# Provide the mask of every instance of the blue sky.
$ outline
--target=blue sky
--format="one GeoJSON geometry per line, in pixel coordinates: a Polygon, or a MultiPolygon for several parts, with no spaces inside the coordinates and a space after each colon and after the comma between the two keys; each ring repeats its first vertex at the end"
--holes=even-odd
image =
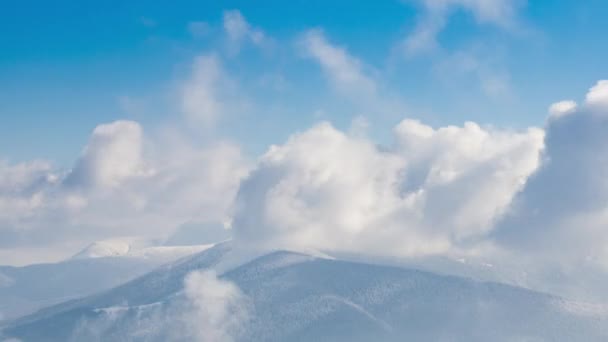
{"type": "Polygon", "coordinates": [[[149,131],[161,126],[177,115],[171,100],[176,87],[189,76],[192,60],[201,54],[218,54],[226,71],[252,104],[222,120],[212,134],[239,141],[253,154],[260,154],[269,144],[283,142],[293,131],[305,129],[318,120],[330,120],[338,127],[347,128],[354,117],[362,114],[371,124],[370,131],[382,141],[387,129],[405,117],[419,118],[433,125],[458,124],[470,120],[485,124],[520,128],[544,123],[548,104],[575,94],[583,94],[590,85],[605,75],[608,46],[601,44],[608,29],[606,18],[608,3],[600,0],[578,1],[539,0],[514,5],[513,23],[506,26],[493,19],[481,20],[465,6],[456,5],[445,17],[446,24],[437,34],[438,49],[414,55],[403,54],[399,44],[414,32],[427,13],[421,1],[384,1],[372,2],[334,1],[177,1],[172,3],[148,1],[60,1],[56,2],[26,1],[7,3],[0,12],[0,157],[15,162],[34,159],[47,159],[69,167],[79,154],[91,131],[96,125],[122,118],[137,120],[149,131]],[[329,43],[344,49],[361,63],[378,85],[380,93],[399,103],[398,109],[378,113],[334,92],[316,62],[304,56],[297,42],[305,31],[320,27],[329,43]],[[223,11],[238,9],[250,25],[264,33],[272,45],[265,50],[245,45],[237,55],[227,52],[222,25],[223,11]],[[497,89],[483,90],[484,77],[497,84],[497,89]]]}

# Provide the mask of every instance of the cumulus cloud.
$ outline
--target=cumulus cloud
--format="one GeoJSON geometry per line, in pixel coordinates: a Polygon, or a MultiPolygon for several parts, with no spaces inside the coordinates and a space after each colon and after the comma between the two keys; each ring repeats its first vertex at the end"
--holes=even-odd
{"type": "Polygon", "coordinates": [[[24,224],[24,221],[35,216],[37,212],[44,204],[45,196],[42,190],[58,184],[60,178],[60,174],[54,172],[51,164],[41,161],[35,161],[13,165],[6,162],[0,162],[0,226],[5,228],[9,227],[13,230],[17,229],[24,224]]]}
{"type": "Polygon", "coordinates": [[[457,9],[462,9],[472,14],[478,23],[483,24],[490,24],[505,29],[511,29],[516,23],[516,14],[518,9],[525,4],[525,1],[515,0],[416,0],[422,7],[424,12],[412,34],[407,37],[403,42],[404,51],[408,55],[417,55],[429,52],[438,47],[437,36],[446,26],[450,15],[457,9]]]}
{"type": "Polygon", "coordinates": [[[600,81],[590,89],[581,106],[572,101],[559,102],[550,107],[550,116],[544,129],[532,128],[520,132],[484,127],[470,122],[463,125],[434,128],[415,120],[405,119],[394,128],[394,143],[387,147],[378,146],[357,130],[345,134],[326,122],[292,136],[285,144],[271,147],[260,159],[257,166],[242,183],[236,201],[233,226],[237,242],[266,248],[311,249],[362,254],[406,257],[466,255],[471,262],[492,266],[501,280],[577,298],[606,301],[605,289],[608,279],[608,182],[605,176],[608,172],[608,104],[603,102],[606,81],[600,81]]]}
{"type": "Polygon", "coordinates": [[[128,178],[140,175],[144,172],[143,168],[142,153],[143,136],[141,127],[137,122],[120,120],[112,123],[99,125],[93,131],[89,141],[75,167],[65,181],[75,185],[90,186],[115,187],[128,178]]]}
{"type": "Polygon", "coordinates": [[[600,110],[605,112],[608,105],[608,80],[601,80],[593,87],[589,91],[586,96],[586,104],[592,107],[596,107],[600,110]]]}
{"type": "Polygon", "coordinates": [[[552,114],[546,125],[546,148],[543,154],[543,164],[529,180],[522,192],[516,197],[509,212],[496,226],[494,238],[498,245],[508,252],[509,258],[538,271],[535,277],[545,277],[545,287],[558,292],[587,298],[598,295],[606,301],[605,287],[608,282],[607,272],[608,230],[608,181],[605,176],[608,172],[608,115],[608,103],[602,103],[602,88],[606,81],[601,81],[588,92],[584,105],[577,106],[571,100],[554,104],[552,114]]]}
{"type": "Polygon", "coordinates": [[[143,127],[137,121],[123,120],[101,124],[94,128],[81,153],[71,169],[57,168],[44,160],[13,165],[0,160],[0,256],[10,255],[10,262],[20,264],[42,259],[49,261],[72,254],[96,240],[135,236],[164,240],[182,224],[221,225],[230,220],[230,211],[240,180],[248,173],[249,163],[237,144],[213,137],[213,128],[223,118],[240,110],[244,104],[234,83],[224,70],[220,57],[214,53],[197,56],[193,61],[191,74],[179,86],[177,93],[178,107],[184,115],[172,118],[169,125],[163,125],[156,135],[145,134],[143,127]]]}
{"type": "Polygon", "coordinates": [[[546,148],[543,166],[531,179],[529,183],[517,199],[513,212],[501,225],[504,241],[518,242],[512,247],[523,247],[529,244],[541,244],[552,245],[562,252],[572,247],[588,256],[594,254],[592,246],[604,248],[608,242],[608,235],[602,227],[608,222],[603,218],[608,211],[608,182],[605,177],[608,167],[608,136],[605,131],[608,127],[608,120],[605,115],[596,115],[608,113],[608,103],[602,103],[602,86],[606,81],[600,81],[596,86],[590,89],[584,106],[577,108],[573,102],[562,102],[553,106],[562,110],[567,110],[571,114],[554,116],[546,125],[546,148]],[[555,244],[558,237],[564,238],[561,244],[555,244]],[[585,242],[576,247],[582,238],[585,242]],[[588,246],[583,250],[579,250],[584,245],[588,246]]]}
{"type": "Polygon", "coordinates": [[[229,342],[235,340],[243,329],[249,318],[251,308],[246,297],[235,284],[217,277],[214,271],[196,271],[189,274],[184,281],[185,285],[184,291],[191,308],[184,313],[188,328],[196,341],[208,341],[229,342]]]}
{"type": "Polygon", "coordinates": [[[16,165],[0,164],[0,201],[0,245],[4,248],[41,246],[48,247],[73,241],[82,241],[78,249],[96,239],[136,235],[153,238],[162,238],[184,222],[220,223],[226,220],[240,180],[247,173],[248,165],[238,146],[227,142],[218,142],[202,147],[160,138],[146,139],[143,130],[138,123],[130,121],[118,121],[100,125],[93,130],[89,141],[72,170],[60,171],[41,161],[16,165]]]}
{"type": "Polygon", "coordinates": [[[577,105],[575,101],[569,100],[565,100],[559,102],[553,103],[549,108],[549,114],[552,119],[556,118],[573,113],[577,109],[577,105]]]}
{"type": "Polygon", "coordinates": [[[250,43],[256,46],[262,46],[268,42],[268,39],[262,30],[251,25],[238,10],[230,10],[224,12],[223,23],[223,27],[228,39],[228,46],[230,54],[238,54],[243,44],[250,43]]]}
{"type": "Polygon", "coordinates": [[[319,249],[385,255],[413,256],[445,253],[466,243],[486,235],[495,220],[503,214],[530,174],[536,170],[543,145],[543,131],[535,129],[519,132],[485,129],[473,123],[467,123],[463,127],[451,126],[435,129],[414,120],[406,119],[395,128],[395,145],[389,148],[380,148],[364,137],[347,135],[325,122],[293,136],[284,145],[271,147],[260,160],[257,167],[241,185],[237,198],[233,226],[237,240],[272,248],[319,249]]]}

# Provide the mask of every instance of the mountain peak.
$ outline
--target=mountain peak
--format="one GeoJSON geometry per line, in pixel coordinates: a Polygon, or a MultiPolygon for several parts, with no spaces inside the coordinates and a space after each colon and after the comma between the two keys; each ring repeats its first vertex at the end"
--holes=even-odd
{"type": "Polygon", "coordinates": [[[101,241],[98,241],[91,244],[73,256],[72,259],[82,259],[93,258],[108,257],[123,256],[129,253],[132,248],[130,243],[126,241],[122,240],[105,240],[101,241]]]}

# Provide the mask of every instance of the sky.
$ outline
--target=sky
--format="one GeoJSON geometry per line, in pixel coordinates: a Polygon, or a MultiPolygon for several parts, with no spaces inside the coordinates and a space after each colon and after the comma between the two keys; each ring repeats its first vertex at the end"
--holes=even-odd
{"type": "Polygon", "coordinates": [[[136,238],[157,245],[198,235],[230,236],[241,249],[284,249],[357,254],[387,258],[444,257],[489,265],[533,287],[586,298],[607,298],[604,290],[608,280],[608,160],[608,118],[607,45],[601,44],[608,29],[606,1],[410,0],[369,3],[347,1],[175,2],[170,5],[148,1],[114,2],[57,1],[52,3],[24,1],[2,8],[0,22],[0,264],[16,265],[60,261],[98,240],[136,238]]]}
{"type": "Polygon", "coordinates": [[[268,1],[252,3],[247,1],[178,1],[170,5],[152,1],[60,1],[56,2],[22,1],[5,5],[0,16],[0,116],[0,156],[13,162],[35,159],[48,159],[68,168],[78,155],[89,134],[97,124],[118,119],[135,119],[152,128],[161,126],[175,114],[174,87],[188,77],[191,61],[198,55],[212,53],[220,54],[223,65],[253,105],[222,121],[216,129],[224,136],[244,142],[250,153],[261,153],[269,144],[282,141],[293,131],[307,126],[322,117],[346,128],[354,116],[363,115],[375,124],[372,130],[382,140],[384,131],[404,117],[417,117],[433,124],[459,124],[467,120],[490,124],[520,128],[543,123],[548,105],[558,99],[582,93],[604,73],[608,48],[601,42],[608,25],[604,19],[608,4],[601,0],[577,1],[477,1],[495,9],[476,9],[475,1],[434,1],[448,4],[446,9],[428,9],[423,1],[381,1],[373,3],[346,1],[268,1]],[[319,67],[298,49],[297,39],[309,29],[322,29],[328,42],[347,50],[378,85],[379,90],[396,108],[385,114],[344,97],[336,97],[319,67]],[[267,40],[261,47],[244,39],[240,52],[230,51],[223,29],[223,15],[228,10],[238,10],[251,26],[262,33],[267,40]],[[430,21],[443,21],[430,40],[416,51],[405,51],[406,39],[425,26],[432,31],[430,21]]]}

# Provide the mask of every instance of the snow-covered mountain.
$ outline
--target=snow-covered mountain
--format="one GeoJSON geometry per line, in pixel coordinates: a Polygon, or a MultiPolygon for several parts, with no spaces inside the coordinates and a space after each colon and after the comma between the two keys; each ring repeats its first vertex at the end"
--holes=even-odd
{"type": "Polygon", "coordinates": [[[38,264],[20,267],[0,266],[0,320],[13,318],[33,312],[41,308],[75,298],[81,297],[114,287],[152,270],[158,266],[201,251],[210,247],[210,245],[192,246],[145,246],[134,241],[124,240],[108,240],[93,243],[71,258],[62,262],[45,264],[38,264]]]}
{"type": "Polygon", "coordinates": [[[9,323],[4,329],[5,336],[18,338],[25,341],[165,341],[169,340],[216,341],[404,341],[608,341],[608,311],[602,306],[570,301],[546,294],[492,282],[482,282],[460,277],[439,275],[412,269],[330,259],[283,251],[273,252],[226,271],[216,278],[210,270],[230,257],[231,244],[223,243],[191,257],[166,265],[116,288],[95,295],[53,306],[9,323]]]}

